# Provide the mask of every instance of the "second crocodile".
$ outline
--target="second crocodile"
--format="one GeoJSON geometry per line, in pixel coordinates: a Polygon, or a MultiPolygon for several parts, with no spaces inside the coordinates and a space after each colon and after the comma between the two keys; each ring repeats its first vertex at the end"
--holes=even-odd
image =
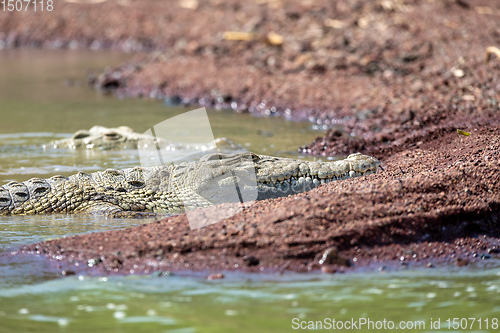
{"type": "Polygon", "coordinates": [[[114,128],[96,125],[87,130],[77,130],[71,137],[53,141],[44,148],[67,148],[76,150],[81,149],[115,150],[120,149],[143,149],[148,146],[153,145],[160,149],[168,151],[183,149],[195,151],[204,151],[217,148],[219,147],[225,151],[234,151],[242,148],[227,138],[219,138],[207,143],[190,144],[177,142],[171,142],[160,137],[154,137],[150,135],[138,133],[128,126],[119,126],[114,128]]]}

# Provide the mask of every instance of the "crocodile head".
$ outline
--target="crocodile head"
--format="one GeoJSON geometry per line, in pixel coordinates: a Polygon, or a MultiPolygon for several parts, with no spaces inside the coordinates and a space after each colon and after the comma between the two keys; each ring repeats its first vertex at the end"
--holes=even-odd
{"type": "Polygon", "coordinates": [[[52,143],[54,147],[73,148],[71,149],[84,148],[98,148],[103,150],[121,148],[130,148],[132,149],[137,148],[138,141],[142,138],[141,134],[134,132],[130,127],[122,126],[115,128],[109,128],[102,126],[94,126],[88,130],[80,130],[73,134],[71,138],[59,140],[52,143]]]}
{"type": "Polygon", "coordinates": [[[332,181],[361,176],[375,172],[380,164],[377,159],[358,153],[349,155],[346,159],[342,160],[329,162],[315,161],[303,161],[286,158],[257,155],[252,153],[236,154],[216,154],[204,155],[199,163],[185,164],[177,168],[177,174],[172,178],[184,181],[176,188],[189,188],[205,199],[213,203],[259,200],[290,195],[310,190],[321,185],[332,181]]]}
{"type": "Polygon", "coordinates": [[[332,181],[347,179],[375,173],[380,163],[377,159],[360,153],[356,153],[348,156],[346,159],[328,162],[318,161],[303,161],[291,159],[266,156],[259,156],[255,163],[256,175],[259,193],[259,199],[271,198],[290,195],[307,191],[332,181]]]}
{"type": "Polygon", "coordinates": [[[241,147],[227,138],[218,138],[210,142],[201,143],[194,143],[172,142],[164,138],[152,135],[147,132],[142,134],[135,132],[132,128],[125,126],[121,126],[114,128],[110,128],[102,126],[94,126],[88,130],[78,130],[69,138],[53,141],[49,145],[54,148],[87,149],[109,150],[114,149],[140,149],[147,155],[150,151],[157,156],[157,149],[164,150],[163,156],[165,160],[170,160],[175,151],[186,151],[189,153],[192,151],[198,151],[202,152],[217,148],[227,151],[240,149],[241,147]]]}

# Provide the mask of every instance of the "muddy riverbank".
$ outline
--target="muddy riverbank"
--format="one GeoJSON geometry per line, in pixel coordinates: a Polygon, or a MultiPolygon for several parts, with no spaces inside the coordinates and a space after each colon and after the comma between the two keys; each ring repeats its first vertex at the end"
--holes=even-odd
{"type": "Polygon", "coordinates": [[[498,213],[500,206],[500,140],[497,128],[474,130],[469,137],[452,133],[441,138],[441,144],[438,148],[427,145],[396,154],[384,160],[384,171],[368,176],[327,184],[309,192],[290,197],[256,202],[239,213],[221,222],[201,229],[191,230],[185,214],[134,228],[69,237],[24,247],[21,252],[42,254],[65,263],[58,268],[67,273],[148,273],[153,271],[214,270],[243,269],[253,271],[297,270],[304,271],[321,269],[331,272],[375,265],[379,267],[406,265],[434,265],[445,262],[458,265],[465,265],[479,260],[498,259],[500,251],[498,213]],[[323,258],[324,252],[330,249],[330,254],[323,258]]]}
{"type": "MultiPolygon", "coordinates": [[[[318,269],[322,253],[330,248],[338,248],[341,263],[361,266],[376,262],[452,262],[459,264],[496,257],[499,246],[499,120],[500,60],[493,54],[485,61],[488,46],[500,46],[499,4],[484,0],[410,1],[254,1],[170,1],[69,1],[56,4],[54,11],[9,13],[0,17],[0,43],[1,47],[98,48],[117,48],[128,51],[146,51],[129,63],[91,76],[89,82],[97,88],[128,97],[166,98],[168,103],[230,108],[238,112],[250,112],[259,116],[282,116],[295,120],[307,120],[327,132],[309,145],[299,148],[304,153],[327,156],[360,151],[381,158],[385,171],[370,176],[331,184],[299,196],[257,203],[224,222],[196,231],[190,231],[184,214],[152,224],[126,230],[71,237],[25,247],[24,252],[41,253],[70,262],[60,270],[77,271],[87,269],[119,273],[195,269],[318,269]],[[458,134],[457,129],[469,132],[469,136],[458,134]]],[[[342,266],[335,265],[324,269],[332,272],[342,266]]]]}

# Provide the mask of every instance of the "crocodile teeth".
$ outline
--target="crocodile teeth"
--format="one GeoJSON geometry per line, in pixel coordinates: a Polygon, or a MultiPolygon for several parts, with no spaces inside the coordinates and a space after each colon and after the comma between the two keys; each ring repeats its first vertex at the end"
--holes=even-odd
{"type": "Polygon", "coordinates": [[[327,178],[328,174],[327,176],[327,173],[321,170],[317,173],[318,178],[323,179],[327,178]]]}

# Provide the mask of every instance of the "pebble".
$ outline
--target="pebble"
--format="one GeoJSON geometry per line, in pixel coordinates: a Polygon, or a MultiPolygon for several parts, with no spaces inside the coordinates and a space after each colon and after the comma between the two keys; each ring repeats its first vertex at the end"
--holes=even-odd
{"type": "Polygon", "coordinates": [[[333,247],[326,249],[318,263],[321,265],[333,265],[346,266],[350,266],[350,264],[349,260],[340,256],[339,257],[338,251],[336,247],[333,247]]]}
{"type": "Polygon", "coordinates": [[[245,256],[243,259],[244,262],[248,267],[255,266],[259,265],[260,261],[259,259],[253,256],[245,256]]]}
{"type": "Polygon", "coordinates": [[[224,274],[220,273],[215,273],[217,274],[210,274],[207,278],[207,280],[212,280],[223,279],[225,277],[224,274]]]}

